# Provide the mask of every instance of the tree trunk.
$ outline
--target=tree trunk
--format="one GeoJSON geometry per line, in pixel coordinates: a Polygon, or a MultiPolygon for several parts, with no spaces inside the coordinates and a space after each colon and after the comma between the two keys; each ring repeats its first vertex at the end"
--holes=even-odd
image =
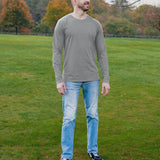
{"type": "Polygon", "coordinates": [[[16,27],[16,36],[18,33],[18,27],[16,27]]]}

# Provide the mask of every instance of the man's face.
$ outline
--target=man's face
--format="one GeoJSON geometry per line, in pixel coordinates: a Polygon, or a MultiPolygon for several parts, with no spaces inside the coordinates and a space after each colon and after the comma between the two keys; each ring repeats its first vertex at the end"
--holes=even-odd
{"type": "Polygon", "coordinates": [[[78,8],[84,11],[88,11],[90,2],[90,0],[76,0],[77,6],[78,8]]]}

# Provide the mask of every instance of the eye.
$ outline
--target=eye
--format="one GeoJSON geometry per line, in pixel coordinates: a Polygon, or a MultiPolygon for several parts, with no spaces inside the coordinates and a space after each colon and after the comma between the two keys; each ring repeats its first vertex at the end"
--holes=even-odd
{"type": "Polygon", "coordinates": [[[87,5],[85,4],[89,4],[89,2],[85,2],[84,4],[87,5]]]}

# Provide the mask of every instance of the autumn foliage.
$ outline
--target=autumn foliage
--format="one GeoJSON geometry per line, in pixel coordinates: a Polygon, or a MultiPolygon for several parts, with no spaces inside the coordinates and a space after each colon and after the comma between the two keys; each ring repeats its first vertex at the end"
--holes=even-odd
{"type": "Polygon", "coordinates": [[[133,22],[139,24],[139,27],[144,27],[142,28],[150,27],[148,26],[158,29],[156,30],[160,30],[160,8],[157,8],[153,6],[149,5],[143,5],[139,7],[135,10],[134,10],[132,14],[133,14],[132,16],[133,22]]]}
{"type": "Polygon", "coordinates": [[[43,21],[50,27],[53,29],[58,19],[59,19],[65,15],[71,12],[72,10],[72,9],[65,0],[53,0],[49,2],[47,8],[47,12],[44,17],[43,21]]]}
{"type": "MultiPolygon", "coordinates": [[[[90,0],[90,8],[86,13],[99,20],[102,25],[105,34],[120,35],[143,35],[160,36],[160,7],[157,7],[149,5],[142,5],[138,7],[134,7],[136,3],[129,5],[129,0],[112,0],[112,4],[109,5],[105,0],[90,0]]],[[[20,32],[31,33],[31,31],[38,33],[52,34],[55,26],[58,20],[65,15],[73,11],[71,0],[13,0],[0,0],[0,31],[13,31],[13,29],[20,32]],[[33,24],[32,15],[35,22],[33,26],[29,27],[33,24]],[[30,15],[29,8],[30,7],[31,14],[30,15]],[[4,2],[2,6],[2,1],[4,2]]]]}
{"type": "Polygon", "coordinates": [[[2,10],[0,16],[1,14],[0,24],[5,30],[11,28],[15,28],[17,34],[18,30],[24,27],[26,27],[25,28],[30,26],[33,22],[32,17],[29,11],[29,8],[24,0],[3,0],[3,6],[4,6],[2,10]]]}

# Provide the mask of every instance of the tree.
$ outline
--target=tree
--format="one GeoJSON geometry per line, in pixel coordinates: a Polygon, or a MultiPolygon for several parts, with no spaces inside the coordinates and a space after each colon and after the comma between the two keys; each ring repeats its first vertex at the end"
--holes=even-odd
{"type": "Polygon", "coordinates": [[[146,35],[155,36],[159,36],[160,34],[159,30],[150,26],[149,26],[145,28],[144,29],[144,34],[146,35]]]}
{"type": "Polygon", "coordinates": [[[33,19],[35,22],[35,24],[40,23],[40,22],[44,16],[46,12],[46,8],[48,4],[49,0],[25,0],[30,9],[30,11],[33,17],[33,19]]]}
{"type": "Polygon", "coordinates": [[[105,24],[109,17],[109,14],[108,16],[110,9],[110,8],[109,4],[104,1],[106,0],[92,0],[91,3],[89,11],[91,12],[86,12],[89,14],[93,17],[100,21],[100,22],[102,25],[103,28],[105,24]]]}
{"type": "Polygon", "coordinates": [[[156,6],[146,5],[142,5],[132,12],[132,18],[133,22],[139,25],[139,27],[143,28],[146,27],[151,26],[151,27],[155,28],[160,31],[160,8],[154,7],[156,6]]]}
{"type": "Polygon", "coordinates": [[[136,30],[133,24],[131,23],[126,19],[118,19],[120,20],[116,19],[118,20],[111,22],[107,22],[105,26],[105,31],[106,29],[107,33],[117,35],[134,35],[136,32],[136,30]]]}
{"type": "Polygon", "coordinates": [[[117,6],[119,7],[123,7],[127,5],[128,5],[128,1],[126,0],[112,0],[112,3],[117,6]]]}
{"type": "MultiPolygon", "coordinates": [[[[1,14],[1,11],[3,7],[2,0],[0,0],[0,12],[1,14]]],[[[0,25],[0,27],[0,32],[2,29],[0,25]]],[[[0,15],[0,19],[1,19],[1,15],[0,15]]]]}
{"type": "Polygon", "coordinates": [[[0,13],[2,9],[3,8],[2,1],[3,0],[0,0],[0,13]]]}
{"type": "Polygon", "coordinates": [[[46,8],[43,1],[41,0],[39,0],[38,4],[36,5],[35,14],[35,20],[36,22],[40,22],[41,20],[44,16],[46,12],[46,8]]]}
{"type": "Polygon", "coordinates": [[[11,27],[15,28],[16,32],[16,34],[18,33],[18,29],[20,29],[24,27],[29,27],[33,22],[32,17],[29,11],[29,8],[25,2],[26,1],[20,0],[3,0],[3,5],[4,7],[1,12],[1,16],[0,23],[3,28],[7,28],[9,29],[11,27]]]}
{"type": "Polygon", "coordinates": [[[93,10],[93,14],[94,14],[101,15],[99,14],[107,13],[109,7],[109,3],[108,5],[104,0],[92,0],[92,5],[94,6],[93,10]]]}
{"type": "Polygon", "coordinates": [[[49,2],[47,8],[47,12],[44,17],[43,20],[53,31],[53,27],[54,28],[56,23],[58,20],[59,19],[65,15],[71,12],[72,10],[72,9],[65,0],[53,0],[49,2]]]}
{"type": "Polygon", "coordinates": [[[138,2],[142,0],[112,0],[113,5],[118,8],[122,11],[124,11],[126,9],[132,9],[136,6],[133,6],[138,2]]]}
{"type": "Polygon", "coordinates": [[[66,1],[71,8],[72,8],[72,5],[71,0],[66,0],[66,1]]]}

